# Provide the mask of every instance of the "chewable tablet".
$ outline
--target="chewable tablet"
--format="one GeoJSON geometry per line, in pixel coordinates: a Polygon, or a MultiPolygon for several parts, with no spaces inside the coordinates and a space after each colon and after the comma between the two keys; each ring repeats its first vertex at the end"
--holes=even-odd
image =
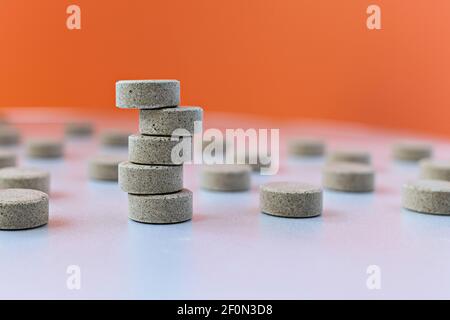
{"type": "Polygon", "coordinates": [[[169,166],[147,165],[134,164],[128,161],[126,161],[119,164],[119,184],[124,192],[136,194],[160,194],[171,193],[179,191],[183,188],[183,166],[169,166]]]}
{"type": "Polygon", "coordinates": [[[156,195],[142,195],[128,194],[129,209],[129,218],[137,222],[156,224],[166,224],[183,222],[191,219],[193,211],[193,198],[192,193],[189,189],[184,189],[175,193],[156,195]]]}
{"type": "Polygon", "coordinates": [[[138,164],[171,165],[179,165],[192,159],[193,146],[191,137],[174,137],[158,136],[136,135],[129,135],[129,161],[138,164]]]}
{"type": "Polygon", "coordinates": [[[179,107],[175,108],[168,108],[153,110],[139,110],[139,129],[141,134],[150,135],[157,135],[170,136],[174,135],[181,136],[192,136],[195,132],[195,124],[202,120],[203,114],[202,108],[198,107],[179,107]],[[178,129],[182,129],[181,131],[175,132],[178,129]]]}
{"type": "Polygon", "coordinates": [[[17,188],[29,189],[38,190],[48,194],[50,189],[50,172],[36,168],[29,168],[11,167],[0,169],[0,189],[17,188]]]}
{"type": "Polygon", "coordinates": [[[176,80],[124,80],[116,82],[116,106],[120,108],[152,109],[157,108],[178,106],[180,102],[180,83],[176,80]]]}
{"type": "Polygon", "coordinates": [[[447,215],[450,214],[450,181],[434,180],[418,180],[416,181],[405,184],[402,189],[402,204],[404,208],[414,211],[423,213],[447,215]]]}
{"type": "Polygon", "coordinates": [[[374,190],[374,183],[375,175],[374,170],[370,165],[355,163],[341,163],[333,163],[326,165],[322,172],[323,176],[323,184],[324,188],[340,191],[351,192],[369,192],[374,190]]]}
{"type": "Polygon", "coordinates": [[[312,217],[320,215],[322,212],[322,192],[321,188],[306,184],[294,182],[273,182],[260,186],[260,201],[261,211],[267,214],[284,217],[312,217]]]}
{"type": "Polygon", "coordinates": [[[44,225],[48,223],[49,209],[49,204],[48,195],[45,193],[40,191],[27,189],[5,189],[0,191],[0,229],[5,230],[17,230],[34,228],[44,225]]]}

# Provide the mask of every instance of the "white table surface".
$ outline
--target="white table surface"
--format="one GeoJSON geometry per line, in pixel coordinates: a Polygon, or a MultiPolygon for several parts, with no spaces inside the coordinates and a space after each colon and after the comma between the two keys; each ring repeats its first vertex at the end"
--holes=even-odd
{"type": "MultiPolygon", "coordinates": [[[[190,165],[185,167],[185,186],[194,191],[194,219],[190,222],[171,225],[147,225],[127,220],[127,195],[114,183],[88,181],[86,159],[100,151],[96,139],[68,140],[65,160],[29,160],[24,157],[22,147],[18,148],[22,165],[46,168],[51,171],[52,181],[50,207],[50,221],[47,226],[27,231],[0,231],[0,298],[33,298],[80,299],[89,298],[150,299],[281,299],[352,298],[360,299],[423,298],[450,298],[450,217],[419,214],[401,209],[400,191],[402,183],[417,178],[418,166],[392,162],[389,157],[389,144],[401,135],[363,127],[307,123],[300,128],[293,124],[281,127],[282,147],[282,166],[277,176],[252,176],[252,190],[248,192],[224,193],[201,191],[198,185],[199,166],[190,165]],[[261,214],[258,208],[258,186],[263,182],[285,180],[320,184],[323,160],[297,160],[286,157],[285,144],[289,137],[301,134],[315,135],[326,139],[331,149],[346,146],[365,148],[372,152],[377,173],[375,193],[355,194],[324,191],[324,214],[318,218],[288,219],[261,214]],[[381,270],[381,290],[369,290],[366,285],[366,267],[377,264],[381,270]],[[81,290],[69,290],[66,285],[68,265],[78,265],[81,269],[81,290]]],[[[450,158],[450,144],[443,140],[433,140],[439,158],[450,158]]],[[[21,124],[25,137],[31,136],[39,125],[21,124]]],[[[102,150],[107,153],[128,154],[123,150],[102,150]]]]}

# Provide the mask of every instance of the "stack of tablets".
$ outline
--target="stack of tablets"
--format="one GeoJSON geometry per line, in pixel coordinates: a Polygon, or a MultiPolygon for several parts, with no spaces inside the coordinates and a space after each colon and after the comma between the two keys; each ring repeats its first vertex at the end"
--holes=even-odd
{"type": "Polygon", "coordinates": [[[192,219],[192,191],[183,188],[183,163],[190,160],[192,156],[192,146],[195,122],[201,123],[202,115],[202,109],[198,107],[179,107],[180,85],[178,80],[131,80],[129,81],[117,81],[116,86],[116,106],[122,108],[139,109],[139,126],[140,134],[129,136],[129,161],[119,163],[119,183],[123,191],[129,193],[129,217],[133,220],[146,223],[177,223],[192,219]]]}

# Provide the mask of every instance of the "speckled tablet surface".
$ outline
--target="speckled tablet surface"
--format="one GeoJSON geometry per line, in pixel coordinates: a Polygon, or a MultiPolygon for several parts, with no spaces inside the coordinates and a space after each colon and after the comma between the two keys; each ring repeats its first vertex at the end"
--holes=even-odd
{"type": "Polygon", "coordinates": [[[174,193],[159,195],[140,195],[128,194],[129,211],[129,218],[138,222],[156,224],[169,224],[183,222],[191,219],[193,212],[193,195],[191,191],[186,189],[174,193]]]}
{"type": "Polygon", "coordinates": [[[38,227],[48,223],[49,209],[48,194],[35,190],[25,189],[5,189],[0,191],[0,230],[20,230],[38,227]]]}
{"type": "Polygon", "coordinates": [[[191,137],[171,137],[159,136],[137,135],[129,135],[129,160],[134,163],[141,164],[166,165],[179,165],[192,159],[193,147],[191,137]]]}
{"type": "Polygon", "coordinates": [[[126,108],[149,109],[165,107],[178,106],[180,102],[180,84],[178,80],[124,80],[116,82],[116,106],[120,108],[126,108]]]}
{"type": "MultiPolygon", "coordinates": [[[[139,110],[139,129],[141,134],[152,135],[161,135],[170,136],[174,134],[182,136],[190,136],[194,134],[196,128],[194,123],[202,121],[203,115],[203,110],[199,107],[179,107],[175,108],[167,108],[155,110],[139,110]],[[181,131],[176,132],[174,131],[181,128],[181,131]]],[[[201,125],[197,128],[201,129],[201,125]]]]}
{"type": "Polygon", "coordinates": [[[320,215],[322,212],[322,191],[320,187],[302,183],[294,182],[273,182],[265,184],[260,187],[260,207],[262,212],[267,214],[284,217],[312,217],[320,215]]]}
{"type": "Polygon", "coordinates": [[[446,215],[450,215],[450,182],[439,180],[419,180],[407,183],[403,185],[402,192],[402,203],[404,208],[414,211],[424,213],[446,215]]]}
{"type": "Polygon", "coordinates": [[[128,161],[119,164],[119,184],[124,192],[136,194],[160,194],[171,193],[179,191],[183,188],[183,166],[168,166],[146,165],[134,164],[128,161]]]}
{"type": "Polygon", "coordinates": [[[50,173],[45,170],[37,168],[17,167],[8,167],[6,168],[0,169],[0,189],[15,188],[21,188],[38,190],[44,192],[48,194],[50,190],[50,173]]]}

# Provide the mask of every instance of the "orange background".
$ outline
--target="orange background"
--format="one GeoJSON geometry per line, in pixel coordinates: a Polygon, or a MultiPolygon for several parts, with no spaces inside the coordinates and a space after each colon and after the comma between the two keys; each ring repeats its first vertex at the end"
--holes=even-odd
{"type": "Polygon", "coordinates": [[[182,81],[182,104],[201,105],[208,111],[223,111],[249,113],[286,119],[295,117],[318,118],[363,122],[393,128],[407,128],[428,132],[450,135],[450,0],[388,0],[384,1],[336,0],[89,0],[68,1],[62,0],[0,0],[0,106],[71,106],[85,112],[100,114],[120,114],[114,106],[114,82],[120,79],[174,78],[182,81]],[[366,28],[366,7],[372,3],[380,5],[382,10],[382,31],[371,31],[366,28]],[[66,6],[77,3],[81,8],[82,30],[69,31],[66,27],[66,6]]]}

